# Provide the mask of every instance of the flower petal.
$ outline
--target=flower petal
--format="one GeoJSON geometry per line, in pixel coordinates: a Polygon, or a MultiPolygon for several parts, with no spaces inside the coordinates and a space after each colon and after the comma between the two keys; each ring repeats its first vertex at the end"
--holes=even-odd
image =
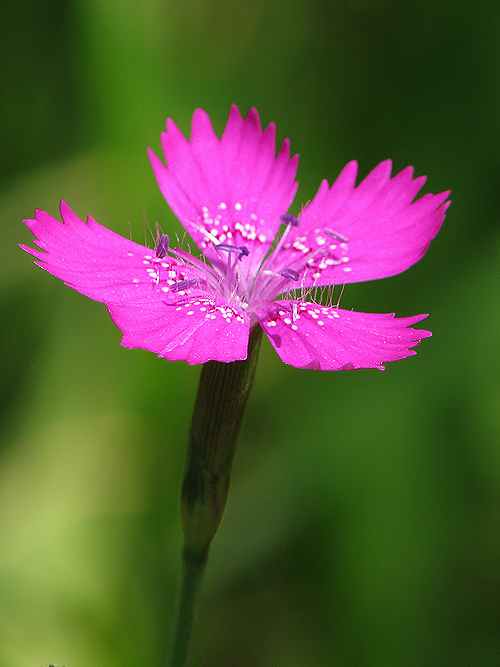
{"type": "MultiPolygon", "coordinates": [[[[133,242],[109,230],[90,217],[86,222],[81,220],[65,202],[61,202],[62,222],[43,211],[37,209],[35,219],[24,220],[36,238],[35,242],[41,250],[20,246],[37,258],[36,264],[62,280],[69,286],[94,300],[107,303],[147,303],[165,299],[172,286],[191,281],[190,295],[200,290],[193,289],[193,281],[200,282],[200,271],[169,257],[158,258],[153,250],[133,242]]],[[[184,295],[174,288],[175,301],[184,295]]]]}
{"type": "Polygon", "coordinates": [[[21,246],[26,251],[38,258],[37,264],[52,274],[64,280],[67,285],[93,299],[105,303],[114,321],[124,334],[122,344],[128,347],[147,349],[171,360],[185,359],[188,363],[202,363],[209,360],[230,361],[247,358],[249,323],[248,316],[232,307],[222,298],[211,298],[212,290],[204,283],[203,266],[199,263],[194,266],[182,263],[169,256],[157,257],[155,251],[128,240],[103,227],[90,217],[87,222],[81,221],[63,201],[61,205],[62,222],[43,211],[37,210],[35,218],[25,222],[37,238],[36,243],[42,250],[21,246]],[[208,288],[211,296],[205,295],[208,288]]]}
{"type": "Polygon", "coordinates": [[[273,123],[262,131],[257,110],[252,108],[244,120],[237,107],[233,105],[225,130],[220,140],[216,136],[207,113],[199,108],[193,115],[191,138],[188,142],[172,120],[168,119],[166,132],[162,134],[162,145],[166,161],[166,166],[149,150],[150,159],[161,191],[174,212],[206,256],[217,263],[218,257],[213,249],[214,244],[223,243],[238,246],[245,245],[250,251],[247,266],[250,272],[259,265],[266,254],[280,224],[279,216],[286,212],[292,201],[298,187],[294,180],[299,156],[289,157],[289,143],[286,139],[276,157],[275,152],[275,127],[273,123]]]}
{"type": "Polygon", "coordinates": [[[283,361],[295,367],[325,370],[341,370],[363,368],[375,368],[384,369],[383,363],[400,359],[416,354],[411,348],[430,335],[429,331],[408,328],[427,316],[423,315],[407,318],[395,318],[393,314],[371,314],[343,310],[333,307],[325,307],[318,304],[303,302],[284,301],[263,303],[258,315],[260,324],[283,361]]]}
{"type": "Polygon", "coordinates": [[[357,162],[350,162],[330,188],[327,181],[323,181],[314,199],[300,215],[300,225],[294,229],[280,257],[280,265],[296,269],[302,258],[302,264],[309,259],[303,282],[305,286],[348,283],[387,277],[404,271],[420,259],[441,227],[449,202],[444,203],[450,193],[428,194],[413,202],[414,198],[425,182],[425,176],[413,179],[413,167],[408,167],[391,178],[391,160],[380,163],[356,188],[357,162]]]}
{"type": "Polygon", "coordinates": [[[108,306],[113,321],[123,332],[121,344],[128,348],[137,348],[149,350],[170,361],[183,360],[190,364],[204,363],[210,360],[229,362],[247,358],[249,330],[249,317],[241,311],[231,306],[224,299],[198,298],[176,306],[168,306],[163,303],[147,304],[146,309],[137,304],[128,306],[112,305],[108,306]]]}

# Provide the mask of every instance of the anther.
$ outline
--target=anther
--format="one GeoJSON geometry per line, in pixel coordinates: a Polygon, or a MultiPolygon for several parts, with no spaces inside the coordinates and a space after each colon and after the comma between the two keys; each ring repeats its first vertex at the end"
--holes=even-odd
{"type": "Polygon", "coordinates": [[[170,287],[170,291],[175,293],[176,292],[182,291],[198,284],[198,281],[195,279],[191,279],[187,280],[181,281],[175,283],[170,287]]]}
{"type": "Polygon", "coordinates": [[[286,214],[279,217],[282,223],[292,226],[298,226],[299,224],[299,220],[295,215],[291,214],[286,214]]]}
{"type": "Polygon", "coordinates": [[[159,258],[162,258],[166,256],[168,252],[169,242],[169,237],[165,234],[161,234],[157,242],[155,249],[156,256],[159,258]]]}
{"type": "Polygon", "coordinates": [[[349,243],[349,238],[328,228],[324,228],[324,233],[335,239],[345,243],[349,243]]]}
{"type": "Polygon", "coordinates": [[[285,268],[280,274],[282,277],[290,279],[296,281],[299,279],[299,273],[296,271],[292,269],[289,268],[285,268]]]}
{"type": "Polygon", "coordinates": [[[223,250],[230,253],[238,253],[240,261],[244,255],[248,257],[249,253],[248,247],[244,246],[239,247],[227,244],[216,244],[216,250],[223,250]]]}

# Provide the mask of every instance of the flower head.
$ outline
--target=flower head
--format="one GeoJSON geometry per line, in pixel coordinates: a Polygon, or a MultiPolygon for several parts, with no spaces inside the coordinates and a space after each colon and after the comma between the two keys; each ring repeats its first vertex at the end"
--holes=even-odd
{"type": "Polygon", "coordinates": [[[259,323],[283,361],[296,367],[329,370],[382,367],[383,363],[416,354],[412,348],[431,332],[410,328],[426,315],[395,319],[394,314],[370,314],[343,310],[338,307],[314,302],[315,288],[386,277],[404,271],[422,257],[443,222],[449,193],[428,194],[413,202],[426,177],[414,178],[411,166],[391,178],[391,161],[382,162],[356,187],[357,162],[349,162],[332,186],[323,180],[315,197],[297,217],[287,212],[296,192],[297,155],[290,157],[289,140],[285,140],[276,156],[274,123],[262,131],[257,111],[252,108],[244,120],[234,105],[221,139],[216,136],[207,113],[199,109],[194,113],[190,141],[185,138],[170,118],[161,139],[166,165],[150,150],[151,164],[163,195],[203,254],[200,259],[180,248],[172,247],[166,234],[159,235],[153,250],[117,235],[90,218],[82,222],[63,201],[61,205],[62,222],[39,209],[34,219],[26,220],[40,250],[21,246],[38,259],[38,264],[76,290],[106,305],[114,322],[123,331],[122,346],[147,349],[170,360],[184,360],[192,364],[213,360],[228,362],[246,358],[250,328],[259,323]]]}

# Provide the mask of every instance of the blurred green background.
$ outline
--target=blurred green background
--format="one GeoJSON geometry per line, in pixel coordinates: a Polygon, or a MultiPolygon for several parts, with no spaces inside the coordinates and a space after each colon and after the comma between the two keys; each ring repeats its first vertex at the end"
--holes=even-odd
{"type": "Polygon", "coordinates": [[[346,287],[342,307],[407,316],[428,311],[433,338],[420,344],[417,356],[388,366],[387,370],[334,373],[302,371],[283,365],[266,341],[263,347],[236,458],[228,511],[212,550],[197,618],[193,655],[204,667],[487,667],[500,665],[500,501],[499,262],[500,16],[496,3],[467,1],[300,0],[140,0],[4,0],[1,27],[1,251],[0,666],[37,667],[51,663],[73,667],[155,667],[161,665],[169,642],[177,584],[180,537],[177,503],[187,432],[200,368],[160,360],[148,352],[125,350],[104,306],[86,299],[34,266],[16,246],[31,239],[21,220],[40,207],[55,215],[63,197],[81,217],[88,215],[141,243],[157,220],[168,234],[181,229],[157,189],[144,149],[157,149],[167,115],[187,133],[194,107],[206,108],[220,133],[232,102],[245,112],[255,104],[265,125],[275,120],[280,141],[288,135],[301,158],[295,212],[314,194],[322,177],[332,181],[348,159],[359,159],[361,176],[390,156],[397,171],[410,164],[429,177],[427,192],[451,188],[453,202],[444,228],[423,260],[400,277],[346,287]]]}

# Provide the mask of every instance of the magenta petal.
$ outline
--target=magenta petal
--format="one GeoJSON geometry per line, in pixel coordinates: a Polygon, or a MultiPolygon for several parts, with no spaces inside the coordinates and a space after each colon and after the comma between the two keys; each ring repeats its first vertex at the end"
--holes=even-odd
{"type": "Polygon", "coordinates": [[[246,358],[249,332],[249,318],[241,311],[229,305],[222,299],[199,298],[195,301],[172,307],[160,302],[153,304],[125,306],[113,305],[108,306],[113,321],[123,332],[121,344],[128,348],[137,348],[149,350],[170,361],[184,360],[191,364],[205,363],[210,360],[229,362],[246,358]]]}
{"type": "Polygon", "coordinates": [[[21,246],[38,259],[37,264],[53,275],[61,279],[70,287],[95,300],[107,303],[153,303],[166,297],[163,277],[168,275],[178,281],[193,279],[193,271],[184,265],[178,265],[176,261],[169,257],[159,261],[152,250],[124,238],[99,224],[90,217],[87,222],[81,220],[65,202],[61,202],[62,223],[44,211],[36,210],[36,218],[24,221],[36,237],[35,242],[41,250],[21,246]]]}
{"type": "Polygon", "coordinates": [[[263,131],[256,110],[252,108],[246,118],[242,118],[237,107],[233,106],[224,132],[220,140],[215,135],[208,114],[199,108],[193,115],[191,138],[188,142],[171,119],[167,120],[167,130],[162,136],[162,145],[166,161],[166,166],[150,151],[151,163],[161,191],[174,212],[203,252],[213,261],[219,259],[213,249],[215,243],[223,243],[238,246],[245,245],[249,250],[248,271],[258,267],[273,240],[280,223],[279,218],[290,206],[297,188],[295,180],[298,156],[289,157],[289,144],[286,140],[277,156],[275,152],[275,129],[273,124],[263,131]]]}
{"type": "Polygon", "coordinates": [[[413,169],[408,167],[391,178],[391,163],[388,159],[380,164],[355,188],[357,162],[351,162],[344,169],[330,189],[324,180],[315,197],[300,215],[300,223],[290,240],[290,246],[279,262],[293,267],[301,248],[308,248],[309,252],[318,251],[306,274],[304,282],[305,286],[355,282],[387,277],[404,271],[421,258],[441,227],[449,202],[444,203],[450,192],[444,192],[437,195],[427,194],[416,201],[412,201],[425,182],[425,177],[413,178],[413,169]],[[332,237],[331,231],[337,233],[339,238],[332,237]],[[348,242],[342,243],[344,237],[348,242]]]}
{"type": "Polygon", "coordinates": [[[61,205],[62,222],[43,211],[37,211],[35,219],[25,221],[37,239],[36,243],[41,250],[22,247],[38,259],[38,264],[76,290],[95,300],[104,302],[116,324],[124,333],[122,343],[126,347],[147,349],[171,360],[185,360],[189,363],[203,363],[208,360],[229,361],[246,358],[248,341],[249,319],[247,315],[228,304],[225,299],[203,294],[204,265],[193,259],[193,265],[181,263],[168,255],[157,257],[155,251],[128,240],[103,227],[90,217],[87,222],[81,221],[63,201],[61,205]]]}
{"type": "Polygon", "coordinates": [[[423,315],[407,318],[395,318],[393,314],[370,314],[325,307],[312,303],[296,303],[288,301],[264,303],[258,314],[260,324],[283,361],[295,367],[325,370],[338,370],[364,368],[384,368],[383,363],[397,360],[416,354],[412,349],[421,339],[432,335],[429,331],[412,329],[411,326],[427,316],[423,315]]]}

